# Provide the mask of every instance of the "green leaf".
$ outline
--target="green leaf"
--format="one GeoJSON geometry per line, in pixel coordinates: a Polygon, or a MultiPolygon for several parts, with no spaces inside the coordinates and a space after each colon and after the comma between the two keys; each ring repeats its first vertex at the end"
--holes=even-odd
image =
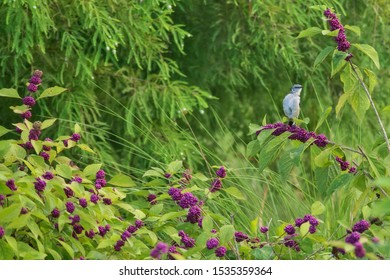
{"type": "Polygon", "coordinates": [[[165,221],[174,219],[180,217],[185,216],[187,213],[187,211],[183,210],[185,211],[174,212],[170,212],[163,215],[159,221],[159,222],[163,222],[165,221]]]}
{"type": "Polygon", "coordinates": [[[326,208],[325,207],[320,201],[317,201],[313,203],[311,207],[311,214],[317,216],[315,215],[320,215],[324,212],[326,208]]]}
{"type": "Polygon", "coordinates": [[[53,256],[54,260],[62,260],[62,259],[61,255],[54,250],[49,248],[46,249],[48,253],[49,253],[53,256]]]}
{"type": "Polygon", "coordinates": [[[246,151],[246,157],[250,157],[254,156],[259,153],[262,148],[262,146],[259,140],[257,139],[254,140],[248,143],[246,151]]]}
{"type": "Polygon", "coordinates": [[[248,135],[251,135],[256,133],[257,131],[261,129],[261,126],[257,124],[251,124],[253,123],[249,124],[249,131],[248,135]]]}
{"type": "Polygon", "coordinates": [[[24,215],[21,215],[12,220],[12,221],[7,227],[7,228],[14,229],[18,230],[18,229],[22,228],[27,225],[30,219],[30,215],[28,214],[24,215]]]}
{"type": "Polygon", "coordinates": [[[62,93],[67,90],[66,88],[58,87],[59,86],[56,86],[48,88],[42,92],[42,94],[36,99],[38,100],[43,98],[56,96],[62,93]]]}
{"type": "Polygon", "coordinates": [[[0,137],[11,131],[12,130],[7,129],[4,127],[0,125],[0,137]]]}
{"type": "Polygon", "coordinates": [[[320,34],[321,34],[322,31],[323,30],[317,27],[311,27],[307,29],[300,32],[298,36],[295,38],[301,38],[314,36],[320,34]]]}
{"type": "Polygon", "coordinates": [[[357,49],[361,51],[369,57],[374,63],[377,68],[380,69],[380,64],[378,54],[376,50],[371,46],[367,44],[353,44],[351,45],[357,48],[357,49]]]}
{"type": "Polygon", "coordinates": [[[360,37],[361,33],[360,27],[356,26],[344,25],[344,28],[349,30],[355,33],[360,37]]]}
{"type": "Polygon", "coordinates": [[[55,118],[51,118],[53,119],[49,119],[42,122],[41,126],[41,130],[43,130],[53,125],[57,119],[55,118]]]}
{"type": "Polygon", "coordinates": [[[2,88],[4,89],[0,89],[0,97],[19,98],[20,100],[21,98],[16,90],[11,88],[2,88]]]}
{"type": "Polygon", "coordinates": [[[48,255],[43,253],[42,253],[29,246],[29,245],[23,242],[17,242],[18,246],[19,255],[23,258],[27,260],[43,260],[48,255]]]}
{"type": "Polygon", "coordinates": [[[328,196],[330,195],[337,190],[349,184],[351,181],[353,177],[351,174],[341,174],[335,178],[331,183],[327,190],[327,194],[328,196]]]}
{"type": "Polygon", "coordinates": [[[158,204],[152,206],[149,210],[149,214],[154,215],[159,215],[163,209],[163,205],[162,203],[158,203],[158,204]]]}
{"type": "Polygon", "coordinates": [[[328,55],[335,49],[334,47],[330,47],[330,46],[326,48],[321,51],[316,58],[314,62],[314,68],[316,67],[323,62],[328,55]]]}
{"type": "Polygon", "coordinates": [[[72,247],[66,243],[60,240],[57,240],[67,252],[70,255],[71,259],[74,259],[74,251],[72,247]]]}
{"type": "Polygon", "coordinates": [[[22,208],[21,204],[17,203],[15,203],[6,208],[0,209],[0,219],[1,223],[6,223],[12,221],[18,217],[20,213],[21,208],[22,208]]]}
{"type": "Polygon", "coordinates": [[[0,260],[11,260],[13,258],[14,254],[12,247],[4,240],[2,239],[0,239],[0,260]]]}
{"type": "Polygon", "coordinates": [[[347,63],[345,60],[348,54],[344,52],[340,52],[336,50],[335,50],[333,54],[332,61],[332,65],[331,77],[332,77],[340,71],[347,63]]]}
{"type": "Polygon", "coordinates": [[[85,144],[77,144],[77,148],[78,146],[81,150],[91,153],[96,154],[96,152],[87,145],[85,144]]]}
{"type": "Polygon", "coordinates": [[[116,175],[107,183],[115,186],[124,187],[133,187],[136,185],[133,180],[129,176],[122,174],[118,174],[116,175]]]}
{"type": "Polygon", "coordinates": [[[95,178],[96,174],[101,168],[102,164],[92,164],[87,166],[86,166],[83,172],[85,177],[90,177],[95,178]]]}
{"type": "Polygon", "coordinates": [[[263,171],[279,154],[284,146],[286,142],[285,140],[292,134],[286,132],[274,138],[266,144],[266,145],[261,151],[259,155],[259,171],[263,171]]]}
{"type": "Polygon", "coordinates": [[[8,243],[14,252],[17,257],[19,253],[17,242],[15,238],[11,236],[7,236],[6,234],[5,238],[8,243]]]}
{"type": "Polygon", "coordinates": [[[328,107],[325,111],[323,111],[318,122],[316,126],[315,131],[317,131],[317,130],[323,123],[327,118],[332,110],[332,107],[328,107]]]}
{"type": "Polygon", "coordinates": [[[222,226],[219,232],[220,245],[224,244],[232,239],[233,239],[234,235],[234,230],[235,232],[233,225],[225,225],[223,226],[222,226]]]}
{"type": "Polygon", "coordinates": [[[369,91],[371,94],[372,95],[374,91],[374,89],[378,83],[377,77],[375,73],[368,69],[364,69],[364,71],[367,76],[369,80],[369,91]]]}
{"type": "Polygon", "coordinates": [[[27,225],[28,227],[34,235],[37,240],[38,237],[42,237],[43,239],[43,235],[38,225],[35,221],[31,220],[30,221],[27,225]]]}
{"type": "Polygon", "coordinates": [[[149,170],[145,172],[142,177],[157,177],[164,178],[163,174],[162,174],[159,172],[155,170],[149,170]]]}
{"type": "Polygon", "coordinates": [[[239,188],[234,187],[230,187],[229,188],[225,188],[221,189],[223,190],[227,193],[238,199],[242,200],[246,199],[245,198],[242,193],[237,189],[239,188]]]}
{"type": "Polygon", "coordinates": [[[31,143],[33,147],[35,152],[37,153],[35,154],[39,154],[41,151],[43,147],[42,141],[31,140],[31,143]]]}
{"type": "Polygon", "coordinates": [[[303,223],[300,227],[300,232],[302,236],[304,236],[308,234],[309,230],[310,224],[309,222],[307,222],[303,223]]]}
{"type": "Polygon", "coordinates": [[[167,167],[167,173],[174,174],[176,174],[183,166],[182,161],[174,161],[170,163],[167,167]]]}
{"type": "Polygon", "coordinates": [[[336,116],[339,117],[340,112],[342,108],[343,108],[349,97],[349,94],[342,94],[340,97],[336,106],[336,116]]]}
{"type": "Polygon", "coordinates": [[[213,228],[214,223],[213,222],[212,218],[208,215],[204,216],[204,217],[202,221],[202,228],[204,232],[209,233],[210,233],[213,228]]]}
{"type": "Polygon", "coordinates": [[[57,176],[58,175],[62,177],[67,179],[71,179],[72,177],[72,170],[70,166],[65,164],[58,164],[56,167],[57,176]]]}
{"type": "MultiPolygon", "coordinates": [[[[337,29],[332,31],[328,30],[322,30],[322,35],[334,37],[338,35],[339,33],[339,29],[337,29]]],[[[334,50],[334,47],[333,48],[334,50]]]]}

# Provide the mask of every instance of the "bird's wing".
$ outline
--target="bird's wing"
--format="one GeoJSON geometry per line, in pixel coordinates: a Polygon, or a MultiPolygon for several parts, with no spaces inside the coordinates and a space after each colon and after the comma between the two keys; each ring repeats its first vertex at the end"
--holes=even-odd
{"type": "Polygon", "coordinates": [[[285,114],[288,118],[292,118],[292,112],[293,114],[292,107],[292,101],[293,95],[291,94],[287,94],[283,101],[283,109],[285,114]]]}
{"type": "Polygon", "coordinates": [[[299,116],[300,108],[300,97],[298,96],[294,96],[291,101],[292,105],[292,118],[297,118],[299,116]]]}

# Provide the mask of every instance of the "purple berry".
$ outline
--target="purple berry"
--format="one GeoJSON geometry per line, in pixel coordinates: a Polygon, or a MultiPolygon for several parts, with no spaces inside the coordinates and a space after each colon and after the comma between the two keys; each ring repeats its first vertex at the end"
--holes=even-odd
{"type": "Polygon", "coordinates": [[[33,107],[36,103],[35,99],[31,96],[27,96],[22,99],[23,104],[28,106],[33,107]]]}
{"type": "Polygon", "coordinates": [[[358,242],[354,244],[355,248],[354,252],[355,252],[356,257],[361,258],[365,257],[366,251],[363,246],[360,242],[358,242]]]}
{"type": "Polygon", "coordinates": [[[365,220],[362,220],[358,222],[353,226],[352,231],[356,231],[357,232],[362,233],[367,230],[369,229],[370,225],[370,223],[369,222],[365,220]]]}
{"type": "Polygon", "coordinates": [[[36,182],[34,182],[34,184],[36,191],[40,192],[44,191],[46,186],[46,182],[43,180],[39,178],[36,178],[36,182]]]}
{"type": "Polygon", "coordinates": [[[5,235],[5,231],[3,227],[1,225],[0,227],[0,239],[5,235]]]}
{"type": "Polygon", "coordinates": [[[226,170],[224,166],[220,167],[216,172],[216,175],[221,178],[225,178],[226,176],[226,170]]]}
{"type": "Polygon", "coordinates": [[[297,218],[295,221],[295,226],[300,227],[303,223],[307,222],[305,220],[301,218],[297,218]]]}
{"type": "Polygon", "coordinates": [[[13,191],[16,191],[17,189],[17,187],[16,187],[14,179],[8,179],[10,180],[6,181],[6,183],[5,183],[8,188],[13,191]]]}
{"type": "Polygon", "coordinates": [[[40,77],[33,75],[30,79],[30,83],[31,83],[35,85],[39,85],[42,81],[40,77]]]}
{"type": "Polygon", "coordinates": [[[80,134],[76,133],[73,133],[70,139],[71,140],[75,142],[78,142],[81,138],[80,134]]]}
{"type": "Polygon", "coordinates": [[[69,213],[73,213],[75,209],[75,205],[71,202],[66,202],[66,205],[65,203],[66,208],[69,213]]]}
{"type": "Polygon", "coordinates": [[[210,188],[210,192],[212,192],[212,193],[217,191],[221,189],[222,187],[222,181],[219,178],[215,179],[212,183],[210,188]]]}
{"type": "Polygon", "coordinates": [[[105,171],[103,170],[99,170],[96,174],[96,179],[104,179],[105,177],[105,171]]]}
{"type": "Polygon", "coordinates": [[[103,198],[103,203],[106,205],[111,205],[112,203],[111,199],[109,198],[103,198]]]}
{"type": "Polygon", "coordinates": [[[48,171],[46,172],[41,176],[45,179],[48,180],[50,180],[54,178],[54,177],[53,173],[49,171],[48,171]]]}
{"type": "Polygon", "coordinates": [[[87,206],[87,200],[84,198],[80,198],[79,201],[80,206],[84,208],[88,207],[87,206]]]}
{"type": "Polygon", "coordinates": [[[248,239],[248,235],[244,234],[246,233],[240,232],[235,232],[235,239],[237,242],[241,242],[247,239],[248,239]]]}
{"type": "Polygon", "coordinates": [[[27,90],[34,93],[35,92],[38,90],[38,86],[33,83],[29,83],[27,87],[27,90]]]}
{"type": "Polygon", "coordinates": [[[207,249],[211,250],[212,249],[218,247],[219,243],[218,239],[214,238],[209,238],[211,239],[207,240],[206,245],[207,249]]]}
{"type": "Polygon", "coordinates": [[[284,230],[287,234],[291,234],[290,235],[295,233],[295,229],[293,225],[289,224],[291,225],[287,225],[284,229],[284,230]]]}
{"type": "Polygon", "coordinates": [[[264,233],[268,232],[269,228],[265,226],[262,226],[260,229],[261,232],[264,233]]]}
{"type": "Polygon", "coordinates": [[[99,196],[95,194],[92,194],[90,198],[90,201],[95,204],[97,204],[98,200],[99,200],[99,196]]]}
{"type": "Polygon", "coordinates": [[[345,242],[353,245],[354,244],[360,240],[360,234],[357,232],[353,232],[345,238],[345,242]]]}
{"type": "Polygon", "coordinates": [[[51,213],[52,217],[54,218],[58,218],[60,216],[60,212],[58,208],[54,208],[51,213]]]}
{"type": "Polygon", "coordinates": [[[215,250],[215,255],[218,257],[224,257],[226,253],[227,249],[223,246],[220,247],[215,250]]]}

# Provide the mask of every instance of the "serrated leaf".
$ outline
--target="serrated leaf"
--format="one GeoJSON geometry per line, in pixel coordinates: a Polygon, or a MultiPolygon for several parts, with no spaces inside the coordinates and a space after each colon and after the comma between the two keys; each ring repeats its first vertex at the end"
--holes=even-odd
{"type": "Polygon", "coordinates": [[[118,174],[116,175],[107,183],[115,186],[124,187],[133,187],[136,185],[132,179],[132,178],[126,175],[122,174],[118,174]]]}
{"type": "Polygon", "coordinates": [[[298,36],[295,38],[301,38],[314,36],[320,34],[321,34],[322,31],[323,30],[317,27],[311,27],[307,29],[300,32],[298,36]]]}
{"type": "Polygon", "coordinates": [[[221,246],[223,244],[224,244],[229,241],[233,239],[234,235],[234,230],[235,232],[233,225],[225,225],[221,227],[219,233],[219,238],[221,246]]]}
{"type": "Polygon", "coordinates": [[[66,91],[68,89],[61,87],[56,86],[48,88],[47,89],[43,91],[41,95],[36,99],[38,100],[44,98],[56,96],[66,91]]]}
{"type": "Polygon", "coordinates": [[[376,50],[371,46],[367,44],[353,44],[351,45],[357,48],[357,49],[361,51],[369,57],[374,63],[377,68],[380,69],[380,64],[378,54],[376,50]]]}
{"type": "Polygon", "coordinates": [[[0,96],[2,97],[17,98],[21,99],[21,98],[16,90],[11,88],[3,88],[1,89],[0,90],[0,96]]]}
{"type": "Polygon", "coordinates": [[[315,216],[317,215],[321,215],[325,210],[326,209],[324,205],[319,201],[317,201],[313,203],[311,207],[311,214],[315,216]]]}
{"type": "Polygon", "coordinates": [[[321,51],[317,56],[314,62],[314,68],[316,67],[324,61],[325,59],[335,48],[329,46],[321,51]]]}
{"type": "Polygon", "coordinates": [[[42,122],[41,126],[41,130],[43,130],[51,126],[55,123],[57,119],[55,118],[51,118],[53,119],[49,119],[42,122]]]}
{"type": "Polygon", "coordinates": [[[227,193],[240,200],[246,199],[245,198],[242,193],[237,189],[239,188],[234,187],[230,187],[229,188],[225,188],[221,189],[223,190],[227,193]]]}

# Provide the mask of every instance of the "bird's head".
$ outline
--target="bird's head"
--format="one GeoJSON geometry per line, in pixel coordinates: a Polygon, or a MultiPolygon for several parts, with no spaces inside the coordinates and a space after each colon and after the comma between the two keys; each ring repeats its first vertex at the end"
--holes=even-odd
{"type": "Polygon", "coordinates": [[[291,89],[291,93],[296,94],[298,94],[299,95],[302,89],[302,85],[298,84],[294,84],[291,89]]]}

